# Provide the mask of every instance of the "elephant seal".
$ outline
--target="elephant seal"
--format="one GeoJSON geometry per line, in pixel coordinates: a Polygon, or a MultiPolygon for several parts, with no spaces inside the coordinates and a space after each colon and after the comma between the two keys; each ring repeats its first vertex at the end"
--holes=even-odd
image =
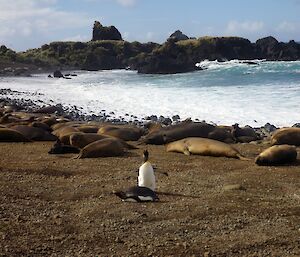
{"type": "Polygon", "coordinates": [[[30,142],[32,141],[19,132],[15,130],[6,128],[0,128],[0,142],[30,142]]]}
{"type": "Polygon", "coordinates": [[[228,128],[224,127],[215,127],[215,129],[211,132],[208,134],[208,138],[211,139],[227,143],[234,143],[235,140],[234,139],[232,135],[230,130],[228,128]]]}
{"type": "Polygon", "coordinates": [[[92,133],[74,132],[76,133],[72,133],[69,138],[70,144],[71,145],[79,148],[83,148],[87,145],[96,141],[101,140],[107,138],[112,138],[110,137],[105,135],[101,135],[96,133],[92,133]]]}
{"type": "Polygon", "coordinates": [[[259,138],[254,129],[248,126],[241,128],[240,129],[239,124],[235,123],[237,124],[232,125],[232,135],[236,142],[245,143],[249,143],[249,142],[258,140],[259,138]]]}
{"type": "Polygon", "coordinates": [[[13,129],[24,135],[27,138],[34,141],[56,141],[57,139],[57,137],[46,131],[40,128],[27,126],[25,125],[17,125],[10,128],[12,128],[13,129]]]}
{"type": "MultiPolygon", "coordinates": [[[[101,140],[106,138],[114,138],[109,136],[105,135],[102,135],[94,133],[90,133],[74,132],[76,133],[72,133],[69,138],[70,144],[71,145],[79,148],[83,148],[87,145],[96,141],[101,140]]],[[[121,142],[121,144],[125,147],[123,148],[132,149],[138,149],[138,148],[132,145],[127,143],[121,139],[115,138],[113,139],[115,139],[121,142]]]]}
{"type": "Polygon", "coordinates": [[[206,156],[223,157],[234,158],[242,160],[249,160],[244,157],[235,149],[231,146],[225,143],[211,139],[190,137],[167,144],[166,147],[167,152],[176,152],[183,153],[187,155],[193,154],[198,155],[206,156]]]}
{"type": "Polygon", "coordinates": [[[63,127],[62,127],[53,131],[52,134],[53,134],[58,137],[61,137],[68,134],[76,132],[80,132],[79,131],[77,128],[69,126],[65,126],[63,127]]]}
{"type": "Polygon", "coordinates": [[[295,146],[287,145],[275,145],[268,148],[261,153],[256,157],[255,162],[258,165],[264,165],[268,166],[275,165],[280,165],[295,162],[297,158],[297,151],[295,146]]]}
{"type": "Polygon", "coordinates": [[[141,128],[133,127],[122,127],[112,126],[106,125],[108,126],[101,127],[98,131],[97,133],[99,134],[111,136],[121,139],[125,141],[138,141],[143,134],[143,130],[141,128]]]}
{"type": "Polygon", "coordinates": [[[97,133],[99,129],[100,128],[96,126],[86,125],[81,125],[83,126],[75,127],[80,131],[86,133],[97,133]]]}
{"type": "Polygon", "coordinates": [[[51,154],[58,154],[75,153],[79,153],[80,151],[81,150],[77,148],[72,146],[62,144],[62,142],[58,139],[48,153],[51,154]]]}
{"type": "Polygon", "coordinates": [[[88,158],[107,157],[120,156],[124,154],[124,147],[121,142],[117,139],[111,138],[107,138],[105,139],[99,140],[87,145],[82,149],[81,150],[77,158],[81,159],[82,158],[88,158]]]}
{"type": "Polygon", "coordinates": [[[132,187],[125,191],[114,191],[113,193],[124,201],[129,202],[151,202],[158,201],[159,199],[157,195],[154,191],[147,187],[146,187],[134,186],[136,187],[132,187]]]}
{"type": "Polygon", "coordinates": [[[49,132],[52,132],[52,128],[51,130],[50,126],[43,122],[39,122],[35,121],[29,124],[30,127],[34,127],[42,129],[49,132]]]}
{"type": "Polygon", "coordinates": [[[259,138],[254,129],[249,126],[248,126],[241,128],[240,129],[239,124],[236,123],[232,125],[232,129],[231,133],[236,142],[241,143],[249,143],[249,142],[258,140],[259,138]]]}
{"type": "Polygon", "coordinates": [[[286,144],[291,145],[300,146],[300,128],[294,127],[290,127],[292,128],[282,128],[278,130],[277,129],[271,137],[271,145],[279,145],[286,144]]]}
{"type": "Polygon", "coordinates": [[[138,181],[138,186],[143,187],[145,187],[149,188],[154,191],[156,186],[155,177],[153,168],[151,164],[148,160],[149,156],[149,154],[147,150],[145,150],[143,154],[144,159],[144,163],[140,166],[139,170],[138,181]]]}
{"type": "Polygon", "coordinates": [[[204,122],[184,122],[179,124],[170,126],[162,129],[158,131],[147,135],[142,139],[138,142],[140,143],[160,145],[164,144],[185,138],[190,137],[200,137],[207,138],[209,133],[213,131],[215,128],[215,126],[208,124],[204,122]]]}

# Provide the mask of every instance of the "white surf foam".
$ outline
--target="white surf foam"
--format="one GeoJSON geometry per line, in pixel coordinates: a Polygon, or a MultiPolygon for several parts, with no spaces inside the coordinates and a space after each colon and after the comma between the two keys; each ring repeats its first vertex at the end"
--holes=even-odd
{"type": "MultiPolygon", "coordinates": [[[[232,124],[237,122],[243,125],[259,126],[269,122],[279,126],[289,126],[300,121],[299,111],[300,107],[300,77],[295,73],[290,77],[283,75],[273,78],[274,75],[268,75],[261,70],[257,73],[254,69],[254,74],[245,74],[250,67],[246,66],[236,73],[230,70],[225,73],[221,69],[217,72],[202,71],[191,73],[171,75],[140,75],[135,72],[119,70],[115,71],[89,72],[78,71],[78,76],[70,80],[60,79],[48,79],[45,73],[29,78],[0,78],[0,88],[4,88],[31,93],[30,98],[36,100],[40,99],[48,103],[61,103],[67,105],[74,105],[82,107],[84,111],[90,114],[99,114],[101,110],[106,110],[106,113],[114,112],[116,117],[122,116],[131,119],[130,115],[136,115],[139,119],[153,114],[171,117],[177,113],[182,119],[189,118],[203,120],[219,124],[232,124]]],[[[11,97],[25,98],[30,96],[20,94],[11,97]]]]}

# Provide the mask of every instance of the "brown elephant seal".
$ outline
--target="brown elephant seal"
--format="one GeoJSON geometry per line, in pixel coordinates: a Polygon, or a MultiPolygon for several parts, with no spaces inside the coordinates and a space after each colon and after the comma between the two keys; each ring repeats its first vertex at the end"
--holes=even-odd
{"type": "Polygon", "coordinates": [[[147,135],[142,139],[138,142],[140,143],[160,145],[178,140],[189,137],[200,137],[207,138],[209,133],[213,131],[215,128],[215,126],[208,124],[204,122],[185,122],[178,124],[169,126],[158,131],[147,135]]]}
{"type": "MultiPolygon", "coordinates": [[[[114,137],[112,137],[105,135],[101,135],[93,133],[83,133],[79,132],[77,133],[73,133],[70,137],[69,142],[70,140],[70,145],[80,148],[84,148],[87,145],[96,141],[108,138],[112,138],[114,137]]],[[[121,142],[122,145],[127,149],[136,149],[138,148],[134,146],[130,144],[129,144],[121,139],[115,138],[113,139],[115,139],[121,142]]]]}
{"type": "Polygon", "coordinates": [[[34,127],[32,127],[24,125],[18,125],[11,127],[13,129],[24,135],[27,138],[34,141],[56,141],[57,139],[57,137],[46,131],[42,129],[34,127]]]}
{"type": "Polygon", "coordinates": [[[96,141],[101,140],[107,138],[111,138],[110,136],[97,134],[98,133],[89,133],[77,132],[71,134],[69,139],[70,143],[70,145],[75,146],[73,147],[83,148],[87,145],[96,141]]]}
{"type": "Polygon", "coordinates": [[[29,124],[30,127],[34,127],[42,129],[49,132],[52,132],[52,128],[51,130],[50,126],[43,122],[39,122],[35,121],[29,124]]]}
{"type": "Polygon", "coordinates": [[[279,165],[291,163],[296,161],[297,157],[297,151],[295,146],[287,145],[275,145],[268,148],[258,155],[256,159],[255,158],[255,163],[258,165],[267,165],[265,166],[272,165],[279,165]]]}
{"type": "Polygon", "coordinates": [[[90,125],[81,125],[83,126],[75,127],[80,131],[86,133],[97,133],[99,129],[99,127],[90,125]]]}
{"type": "Polygon", "coordinates": [[[75,153],[79,153],[80,151],[80,149],[76,148],[77,147],[62,144],[62,142],[58,139],[51,148],[49,152],[47,153],[52,154],[58,154],[75,153]]]}
{"type": "Polygon", "coordinates": [[[228,128],[224,127],[216,127],[213,131],[208,134],[208,138],[211,139],[227,143],[234,143],[235,141],[232,135],[230,130],[228,128]]]}
{"type": "Polygon", "coordinates": [[[136,141],[140,139],[144,132],[143,129],[136,127],[124,127],[120,126],[120,127],[115,126],[111,126],[107,125],[108,126],[101,127],[98,131],[97,133],[99,134],[111,136],[121,139],[125,141],[136,141]]]}
{"type": "Polygon", "coordinates": [[[292,128],[282,128],[278,130],[275,131],[271,137],[271,144],[274,145],[279,145],[286,144],[291,145],[300,146],[300,128],[294,127],[290,127],[292,128]]]}
{"type": "Polygon", "coordinates": [[[249,160],[242,156],[236,149],[229,145],[225,143],[211,139],[190,137],[173,142],[166,145],[167,152],[176,152],[183,153],[187,155],[191,155],[192,154],[206,156],[223,157],[234,158],[242,160],[249,160]]]}
{"type": "Polygon", "coordinates": [[[112,138],[108,138],[100,140],[99,140],[92,143],[86,146],[82,149],[81,150],[77,158],[81,159],[82,158],[92,158],[105,157],[109,157],[120,156],[124,154],[124,147],[120,141],[116,139],[112,138]]]}
{"type": "Polygon", "coordinates": [[[32,141],[19,132],[15,130],[6,128],[0,128],[0,142],[30,142],[32,141]]]}
{"type": "Polygon", "coordinates": [[[58,137],[63,137],[65,135],[76,132],[78,132],[80,131],[76,128],[71,126],[65,126],[63,127],[62,127],[53,131],[52,134],[53,134],[58,137]]]}
{"type": "Polygon", "coordinates": [[[232,135],[236,142],[244,143],[248,143],[252,141],[255,141],[260,139],[253,128],[248,126],[241,128],[240,129],[239,124],[235,123],[237,124],[232,125],[232,135]]]}
{"type": "Polygon", "coordinates": [[[148,134],[152,134],[151,133],[159,131],[163,128],[161,124],[157,122],[148,122],[148,123],[144,125],[144,127],[147,131],[148,134]]]}

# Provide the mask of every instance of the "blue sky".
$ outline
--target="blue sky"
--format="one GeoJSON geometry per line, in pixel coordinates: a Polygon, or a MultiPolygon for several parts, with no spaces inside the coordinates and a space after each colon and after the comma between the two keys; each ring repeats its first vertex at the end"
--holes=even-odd
{"type": "Polygon", "coordinates": [[[254,41],[262,37],[272,35],[281,41],[295,40],[300,42],[300,0],[211,0],[207,1],[201,0],[10,0],[0,0],[0,43],[19,51],[37,47],[49,42],[66,40],[79,41],[89,41],[92,33],[92,27],[94,20],[98,20],[104,25],[116,25],[125,40],[146,42],[151,41],[162,43],[173,32],[178,29],[189,36],[198,37],[206,35],[213,36],[240,36],[254,41]]]}

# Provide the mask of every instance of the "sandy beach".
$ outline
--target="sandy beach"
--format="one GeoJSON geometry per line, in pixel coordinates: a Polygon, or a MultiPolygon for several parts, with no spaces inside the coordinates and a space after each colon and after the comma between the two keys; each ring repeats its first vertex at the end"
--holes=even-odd
{"type": "Polygon", "coordinates": [[[245,144],[235,144],[236,148],[252,161],[244,161],[219,157],[187,156],[175,153],[167,153],[163,146],[140,146],[140,149],[130,151],[123,157],[115,157],[91,159],[73,159],[74,155],[51,155],[47,153],[51,146],[52,142],[36,142],[32,143],[1,143],[0,152],[1,157],[0,164],[0,256],[7,256],[290,256],[300,256],[300,162],[288,166],[272,167],[261,167],[256,165],[252,159],[269,145],[245,144]],[[146,147],[150,153],[150,160],[157,168],[156,178],[160,201],[156,203],[125,203],[112,194],[113,190],[125,188],[136,184],[137,170],[142,160],[142,152],[146,147]],[[167,172],[169,176],[162,175],[158,171],[167,172]]]}

